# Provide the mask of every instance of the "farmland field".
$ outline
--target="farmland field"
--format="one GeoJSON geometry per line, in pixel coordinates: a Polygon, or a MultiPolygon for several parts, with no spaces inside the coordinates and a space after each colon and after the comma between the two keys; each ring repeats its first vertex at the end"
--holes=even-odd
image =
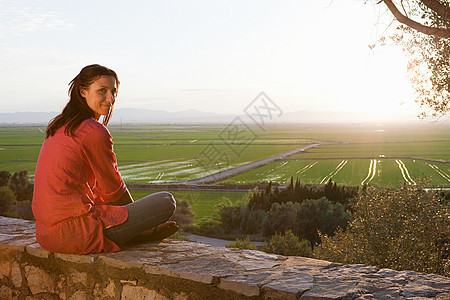
{"type": "MultiPolygon", "coordinates": [[[[427,176],[434,186],[450,187],[450,128],[447,124],[426,124],[407,126],[356,125],[352,126],[336,125],[279,125],[263,128],[251,127],[251,130],[235,132],[227,131],[226,125],[154,126],[144,126],[110,127],[120,171],[127,183],[154,183],[177,182],[195,179],[315,143],[321,144],[311,149],[248,171],[222,181],[233,184],[249,184],[272,180],[283,184],[292,176],[306,183],[322,184],[331,178],[339,184],[356,185],[367,183],[383,186],[399,186],[405,182],[413,184],[418,177],[427,176]]],[[[27,169],[32,179],[40,147],[45,136],[42,130],[46,127],[18,126],[18,127],[0,127],[0,169],[12,172],[27,169]]]]}
{"type": "Polygon", "coordinates": [[[333,159],[321,159],[319,160],[288,160],[278,161],[260,168],[258,168],[223,181],[227,183],[245,184],[269,181],[281,183],[285,183],[289,181],[291,176],[299,179],[302,183],[319,184],[324,184],[331,178],[334,182],[355,186],[365,183],[381,186],[398,186],[409,182],[414,184],[414,179],[420,178],[425,176],[432,181],[435,186],[446,187],[450,187],[450,165],[448,164],[409,159],[397,160],[404,163],[408,172],[402,172],[396,159],[343,159],[339,160],[333,159]]]}
{"type": "MultiPolygon", "coordinates": [[[[188,201],[192,207],[193,211],[195,212],[194,221],[197,224],[206,219],[217,215],[217,211],[215,208],[215,206],[227,200],[231,201],[233,203],[239,201],[247,195],[247,192],[238,192],[216,191],[168,191],[173,194],[176,199],[183,199],[188,201]]],[[[150,194],[154,193],[146,190],[131,190],[131,193],[134,200],[137,200],[150,194]]]]}

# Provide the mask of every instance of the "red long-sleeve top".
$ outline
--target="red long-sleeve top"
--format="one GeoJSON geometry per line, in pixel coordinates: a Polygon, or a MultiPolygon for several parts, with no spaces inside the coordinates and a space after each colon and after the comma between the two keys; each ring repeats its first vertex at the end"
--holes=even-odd
{"type": "Polygon", "coordinates": [[[118,170],[111,136],[106,127],[93,119],[87,119],[76,129],[74,138],[64,133],[65,127],[60,128],[54,135],[45,139],[40,152],[36,168],[32,207],[36,222],[36,239],[43,248],[51,252],[81,254],[121,251],[119,247],[113,242],[104,236],[103,229],[123,223],[128,217],[127,209],[123,206],[105,205],[108,203],[118,201],[125,191],[126,187],[118,170]]]}

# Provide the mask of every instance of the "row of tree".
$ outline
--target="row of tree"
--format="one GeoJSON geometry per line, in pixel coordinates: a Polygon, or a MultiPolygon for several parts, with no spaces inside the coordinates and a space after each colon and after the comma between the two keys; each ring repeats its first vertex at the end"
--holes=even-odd
{"type": "Polygon", "coordinates": [[[289,185],[285,188],[280,190],[278,187],[273,188],[271,181],[267,184],[265,189],[260,191],[256,189],[250,194],[249,198],[248,207],[252,210],[256,210],[261,209],[265,211],[269,211],[273,204],[276,203],[280,204],[289,202],[301,204],[304,200],[325,198],[334,203],[339,203],[343,205],[349,205],[357,194],[359,189],[359,187],[339,186],[330,179],[325,185],[321,186],[305,184],[296,179],[295,184],[292,176],[289,185]]]}

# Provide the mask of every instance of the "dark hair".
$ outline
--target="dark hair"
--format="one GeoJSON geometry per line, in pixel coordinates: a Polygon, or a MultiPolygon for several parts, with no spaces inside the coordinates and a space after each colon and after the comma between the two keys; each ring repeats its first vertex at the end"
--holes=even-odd
{"type": "MultiPolygon", "coordinates": [[[[65,132],[66,135],[75,136],[75,131],[84,120],[95,117],[94,113],[88,105],[85,98],[80,94],[80,89],[88,89],[93,82],[102,76],[111,76],[115,78],[117,91],[120,83],[117,74],[112,70],[106,67],[96,64],[95,64],[84,67],[79,73],[69,84],[69,100],[61,114],[52,119],[46,129],[46,137],[53,136],[58,129],[65,125],[66,125],[65,132]]],[[[110,119],[113,111],[114,106],[113,105],[108,115],[104,117],[103,124],[106,126],[110,119]]]]}

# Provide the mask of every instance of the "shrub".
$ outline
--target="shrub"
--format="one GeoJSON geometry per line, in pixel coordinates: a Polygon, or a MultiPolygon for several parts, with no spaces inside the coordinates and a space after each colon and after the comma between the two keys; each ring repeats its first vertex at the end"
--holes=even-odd
{"type": "Polygon", "coordinates": [[[183,229],[192,225],[194,216],[195,215],[193,211],[191,206],[187,200],[181,199],[176,199],[176,210],[174,214],[171,218],[170,220],[176,221],[178,225],[183,229]]]}
{"type": "Polygon", "coordinates": [[[312,245],[320,243],[319,231],[332,236],[338,227],[345,228],[350,220],[350,214],[346,212],[344,206],[339,203],[334,203],[323,197],[317,200],[313,199],[306,200],[301,203],[295,203],[289,202],[280,204],[274,203],[268,213],[266,218],[263,223],[263,232],[265,236],[270,236],[276,233],[282,233],[287,230],[291,230],[301,239],[309,240],[312,245]]]}
{"type": "Polygon", "coordinates": [[[273,235],[268,245],[265,242],[261,250],[270,253],[285,255],[289,256],[290,255],[309,257],[312,257],[313,255],[310,242],[306,240],[300,240],[291,230],[287,230],[284,234],[277,233],[273,235]]]}
{"type": "Polygon", "coordinates": [[[197,225],[199,226],[191,226],[190,231],[197,234],[215,237],[220,237],[222,236],[224,232],[223,230],[221,221],[216,219],[209,218],[207,219],[203,220],[197,225]]]}
{"type": "Polygon", "coordinates": [[[256,245],[252,243],[248,237],[244,239],[236,239],[236,242],[232,242],[227,245],[227,248],[236,248],[243,249],[256,250],[256,245]]]}
{"type": "Polygon", "coordinates": [[[263,234],[266,236],[271,236],[276,233],[282,233],[287,230],[291,230],[297,226],[297,212],[301,204],[297,203],[288,202],[283,204],[276,203],[272,204],[263,223],[263,234]]]}
{"type": "Polygon", "coordinates": [[[225,233],[246,234],[254,234],[262,232],[262,225],[265,218],[267,214],[262,210],[250,210],[246,203],[241,203],[233,204],[230,202],[228,202],[218,206],[219,210],[220,218],[222,229],[225,233]]]}
{"type": "Polygon", "coordinates": [[[320,243],[319,231],[322,233],[333,236],[338,227],[345,229],[351,218],[349,213],[345,211],[344,206],[338,202],[334,203],[324,198],[306,200],[302,202],[297,211],[296,217],[297,221],[297,225],[294,230],[295,234],[302,239],[306,239],[310,241],[312,245],[316,245],[320,243]]]}
{"type": "Polygon", "coordinates": [[[9,186],[11,190],[15,193],[17,201],[21,201],[32,200],[33,194],[33,185],[29,182],[28,175],[28,171],[26,170],[22,170],[24,171],[19,171],[14,173],[9,179],[9,186]]]}
{"type": "Polygon", "coordinates": [[[14,211],[12,211],[17,202],[16,197],[13,191],[7,186],[4,186],[0,187],[0,215],[7,216],[12,216],[13,212],[14,211]]]}
{"type": "Polygon", "coordinates": [[[5,186],[7,186],[11,177],[11,173],[8,171],[0,171],[0,187],[5,186]]]}
{"type": "Polygon", "coordinates": [[[24,200],[26,201],[21,201],[16,204],[15,205],[12,210],[13,212],[11,215],[16,218],[24,219],[29,220],[35,220],[32,210],[32,201],[28,200],[24,200]]]}
{"type": "Polygon", "coordinates": [[[346,231],[341,230],[333,237],[322,235],[322,245],[315,250],[315,256],[319,258],[344,263],[360,263],[399,270],[411,270],[421,272],[430,272],[450,276],[450,260],[445,252],[450,234],[450,205],[444,201],[434,192],[425,192],[423,182],[415,186],[405,186],[399,189],[367,187],[365,191],[360,193],[353,214],[353,219],[346,231]]]}

